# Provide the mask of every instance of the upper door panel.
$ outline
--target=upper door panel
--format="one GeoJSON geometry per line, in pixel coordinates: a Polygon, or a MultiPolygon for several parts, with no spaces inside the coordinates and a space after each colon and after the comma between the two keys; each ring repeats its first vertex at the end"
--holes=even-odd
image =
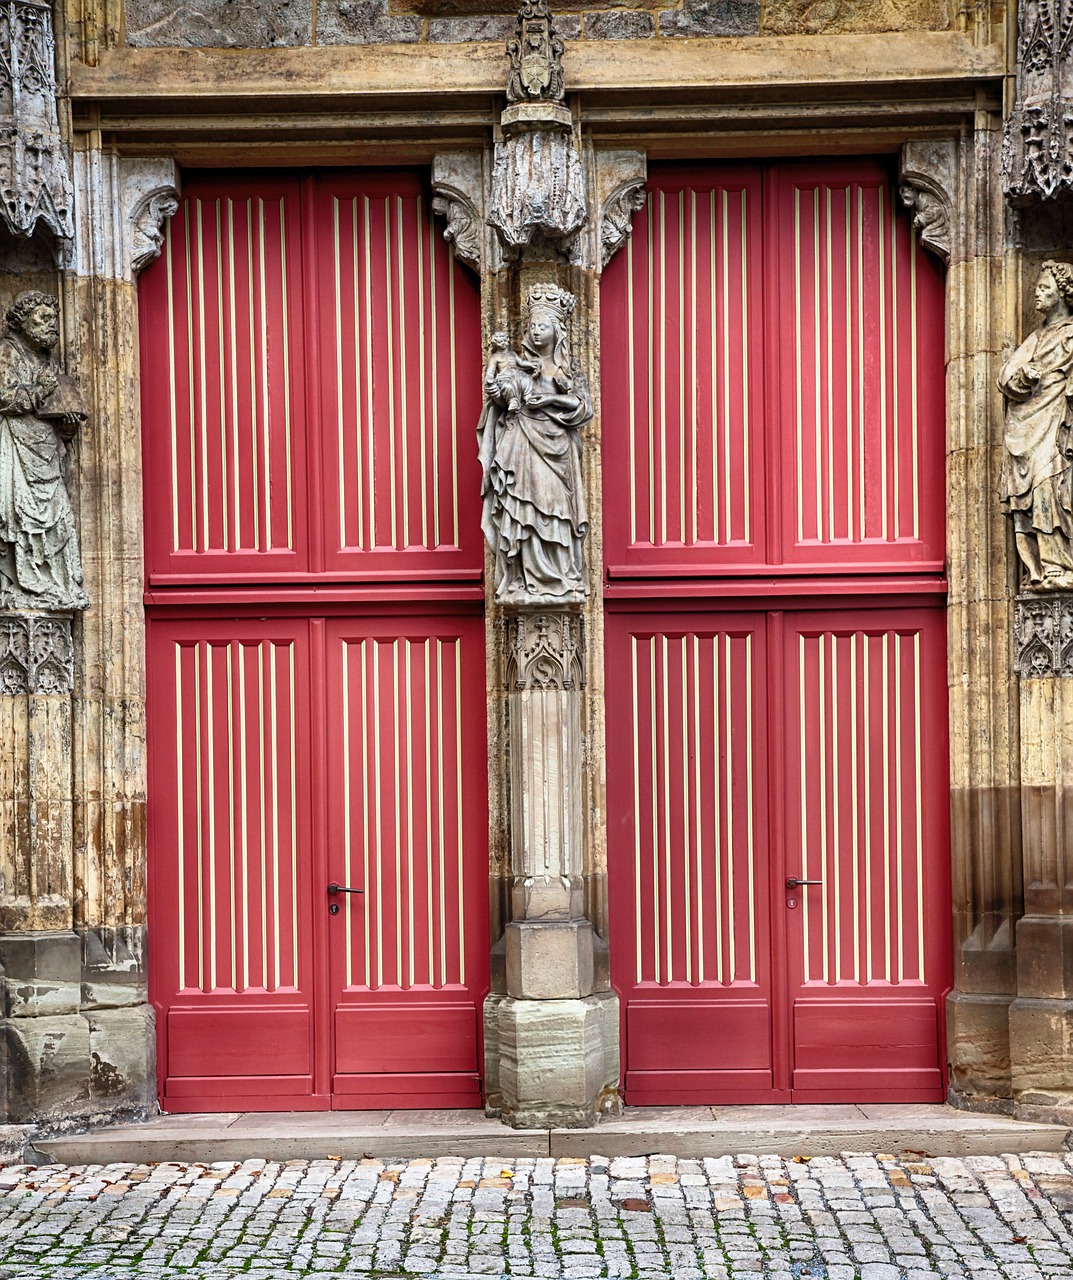
{"type": "Polygon", "coordinates": [[[416,174],[364,172],[326,175],[188,176],[180,210],[168,225],[162,257],[145,272],[140,285],[144,437],[148,491],[158,496],[146,521],[149,582],[291,581],[312,575],[346,581],[479,578],[483,560],[478,501],[480,478],[474,433],[481,407],[480,297],[474,279],[458,265],[431,218],[427,193],[416,174]]]}
{"type": "Polygon", "coordinates": [[[823,572],[942,572],[944,557],[944,308],[941,269],[919,246],[908,215],[897,201],[891,173],[877,161],[824,164],[653,166],[646,208],[635,219],[633,236],[605,275],[602,294],[602,437],[607,494],[605,556],[610,577],[823,572]]]}

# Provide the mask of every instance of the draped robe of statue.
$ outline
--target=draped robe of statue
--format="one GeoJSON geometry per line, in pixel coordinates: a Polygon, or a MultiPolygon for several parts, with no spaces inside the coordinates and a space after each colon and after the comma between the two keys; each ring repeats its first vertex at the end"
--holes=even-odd
{"type": "Polygon", "coordinates": [[[549,602],[581,599],[586,591],[582,545],[589,524],[582,483],[580,428],[593,418],[593,406],[584,375],[571,362],[564,332],[560,330],[550,362],[555,372],[549,373],[544,358],[528,334],[522,345],[524,354],[515,358],[515,370],[485,379],[486,400],[478,429],[481,462],[484,474],[482,527],[495,556],[494,582],[497,599],[504,602],[549,602]]]}
{"type": "Polygon", "coordinates": [[[1007,401],[1001,492],[1003,507],[1013,517],[1016,533],[1029,542],[1029,556],[1024,558],[1035,586],[1073,587],[1073,521],[1071,403],[1073,368],[1073,316],[1064,316],[1033,331],[1001,369],[998,383],[1007,401]],[[1038,566],[1029,562],[1038,555],[1038,566]]]}
{"type": "Polygon", "coordinates": [[[81,609],[87,606],[73,513],[63,473],[64,439],[74,428],[67,425],[72,409],[80,412],[81,402],[73,382],[60,373],[48,355],[33,348],[19,332],[7,331],[0,339],[0,600],[9,608],[81,609]]]}

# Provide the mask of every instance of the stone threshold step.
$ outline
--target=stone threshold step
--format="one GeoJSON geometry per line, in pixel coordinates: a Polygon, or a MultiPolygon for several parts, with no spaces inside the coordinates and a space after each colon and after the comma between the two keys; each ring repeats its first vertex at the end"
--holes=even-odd
{"type": "Polygon", "coordinates": [[[827,1105],[628,1108],[622,1116],[605,1120],[594,1128],[514,1130],[478,1111],[451,1110],[163,1115],[143,1123],[110,1126],[87,1133],[34,1140],[33,1147],[51,1162],[70,1164],[237,1161],[246,1159],[389,1158],[448,1156],[524,1157],[673,1155],[692,1158],[742,1154],[835,1155],[848,1151],[937,1156],[989,1155],[1064,1151],[1072,1134],[1066,1126],[1016,1121],[1007,1117],[963,1112],[941,1105],[860,1105],[827,1105]]]}

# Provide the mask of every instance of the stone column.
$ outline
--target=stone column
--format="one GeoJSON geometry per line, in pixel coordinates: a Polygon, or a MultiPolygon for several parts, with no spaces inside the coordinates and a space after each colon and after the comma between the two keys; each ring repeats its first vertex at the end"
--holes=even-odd
{"type": "Polygon", "coordinates": [[[947,465],[948,639],[954,988],[947,1000],[947,1039],[951,1101],[960,1106],[1004,1110],[1012,1108],[1008,1009],[1016,991],[1014,931],[1021,908],[1021,846],[1017,699],[1008,653],[1011,594],[1005,523],[995,501],[1001,466],[1001,411],[993,390],[1001,362],[1001,335],[1009,330],[1011,304],[998,167],[1001,146],[1000,119],[980,114],[976,129],[947,140],[907,143],[902,154],[902,192],[925,246],[947,262],[947,465]]]}
{"type": "MultiPolygon", "coordinates": [[[[585,519],[568,557],[556,557],[560,581],[533,583],[515,561],[514,536],[504,531],[495,448],[496,432],[509,430],[511,395],[485,385],[486,407],[481,426],[487,560],[490,795],[493,921],[492,990],[485,1007],[487,1109],[515,1127],[582,1126],[619,1107],[619,1005],[610,985],[606,933],[606,826],[604,796],[599,417],[598,288],[601,269],[629,234],[631,215],[644,200],[645,157],[635,152],[598,149],[582,136],[575,113],[563,102],[561,48],[543,0],[523,0],[518,41],[507,46],[512,68],[494,152],[442,155],[432,165],[437,206],[457,254],[480,270],[490,372],[532,358],[530,313],[551,308],[570,353],[561,371],[577,401],[580,483],[557,480],[585,519]],[[520,60],[540,42],[546,61],[520,60]],[[591,393],[594,401],[587,418],[582,404],[591,393]]],[[[539,510],[550,510],[565,499],[560,493],[533,497],[539,510]]]]}

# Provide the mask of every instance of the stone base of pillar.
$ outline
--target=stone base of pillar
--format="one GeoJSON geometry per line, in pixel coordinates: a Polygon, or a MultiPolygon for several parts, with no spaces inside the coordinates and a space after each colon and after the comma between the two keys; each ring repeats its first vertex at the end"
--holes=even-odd
{"type": "Polygon", "coordinates": [[[1009,1012],[1012,996],[954,991],[947,999],[946,1010],[951,1104],[963,1109],[1005,1112],[1012,1109],[1009,1012]]]}
{"type": "Polygon", "coordinates": [[[619,1111],[619,1004],[616,994],[605,992],[578,999],[517,999],[507,996],[490,996],[485,1005],[485,1030],[486,1054],[497,1057],[494,1084],[490,1070],[487,1084],[489,1109],[514,1128],[585,1127],[593,1125],[602,1115],[619,1111]]]}
{"type": "Polygon", "coordinates": [[[3,974],[3,1016],[0,1020],[4,1088],[2,1120],[54,1129],[69,1121],[145,1115],[155,1103],[155,1015],[147,1000],[144,971],[139,959],[141,930],[96,930],[82,937],[71,931],[30,931],[0,934],[0,964],[3,974]],[[119,935],[133,932],[140,942],[133,950],[119,935]]]}
{"type": "Polygon", "coordinates": [[[1028,1119],[1050,1119],[1056,1123],[1073,1123],[1073,999],[1019,997],[1011,1003],[1009,1016],[1013,1090],[1016,1117],[1028,1119]]]}
{"type": "Polygon", "coordinates": [[[588,919],[558,922],[524,921],[509,924],[505,931],[506,982],[508,995],[521,999],[582,999],[592,994],[594,989],[594,931],[588,919]]]}

